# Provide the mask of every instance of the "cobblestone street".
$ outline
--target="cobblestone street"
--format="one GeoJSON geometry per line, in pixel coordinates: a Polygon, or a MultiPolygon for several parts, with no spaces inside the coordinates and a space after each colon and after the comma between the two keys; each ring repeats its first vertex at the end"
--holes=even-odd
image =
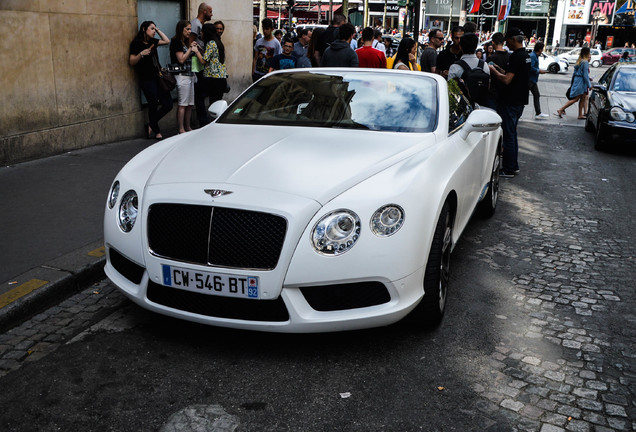
{"type": "MultiPolygon", "coordinates": [[[[307,360],[317,372],[335,369],[339,382],[349,381],[348,375],[362,374],[361,382],[371,387],[368,405],[390,393],[380,384],[387,374],[405,392],[399,396],[433,400],[436,394],[449,396],[421,412],[415,409],[402,412],[400,427],[388,420],[383,426],[375,416],[392,418],[388,408],[373,409],[367,420],[360,412],[339,411],[339,398],[320,403],[335,416],[353,416],[355,421],[343,430],[507,430],[547,432],[568,431],[615,431],[636,430],[636,255],[634,223],[631,214],[636,197],[633,187],[634,155],[597,153],[591,150],[591,140],[579,129],[556,127],[548,129],[549,140],[529,122],[520,126],[522,141],[522,174],[518,178],[502,181],[499,208],[492,220],[473,222],[454,252],[451,305],[440,328],[432,333],[395,336],[404,330],[400,325],[357,333],[360,343],[350,343],[356,336],[333,335],[334,345],[326,343],[313,351],[314,338],[291,355],[286,373],[300,374],[295,365],[307,360]],[[426,426],[422,419],[446,407],[448,419],[426,426]],[[397,357],[410,367],[390,373],[385,360],[397,357]],[[410,380],[432,387],[415,395],[406,383],[410,380]],[[423,369],[421,362],[442,352],[446,357],[423,369]],[[374,353],[364,341],[395,351],[374,353]],[[338,357],[338,345],[347,345],[348,356],[338,357]]],[[[217,340],[209,346],[188,339],[179,346],[176,364],[209,362],[212,369],[243,361],[256,361],[257,376],[249,372],[250,385],[283,395],[289,390],[260,369],[278,370],[281,359],[270,359],[273,348],[266,344],[253,351],[229,343],[241,335],[253,343],[262,336],[242,333],[207,332],[187,324],[177,326],[131,305],[106,279],[0,335],[0,386],[10,389],[23,378],[31,388],[42,378],[50,354],[75,356],[90,351],[101,358],[106,334],[117,334],[122,344],[142,339],[150,360],[144,371],[155,371],[154,363],[176,342],[167,336],[166,328],[198,332],[217,340]]],[[[298,397],[282,395],[279,402],[269,401],[284,419],[282,427],[270,416],[253,410],[251,403],[240,405],[230,390],[240,378],[228,371],[211,398],[242,420],[237,430],[295,430],[304,415],[314,422],[304,430],[330,430],[308,407],[293,406],[298,397]]],[[[199,401],[202,396],[191,392],[191,379],[170,377],[165,385],[163,371],[152,388],[175,387],[186,401],[199,401]]],[[[0,429],[14,431],[21,414],[14,404],[12,414],[0,414],[0,429]]],[[[164,423],[170,409],[158,402],[152,430],[164,423]]],[[[108,356],[108,361],[121,366],[132,363],[132,357],[108,356]]],[[[266,340],[285,346],[291,339],[269,335],[266,340]]],[[[324,396],[335,377],[325,378],[318,393],[324,396]]],[[[422,403],[416,400],[404,405],[422,408],[422,403]]],[[[0,396],[0,403],[9,403],[11,395],[0,396]]],[[[316,383],[316,377],[310,374],[305,383],[316,383]]],[[[87,389],[82,398],[94,397],[87,389]]],[[[108,378],[98,375],[95,383],[108,378]]]]}

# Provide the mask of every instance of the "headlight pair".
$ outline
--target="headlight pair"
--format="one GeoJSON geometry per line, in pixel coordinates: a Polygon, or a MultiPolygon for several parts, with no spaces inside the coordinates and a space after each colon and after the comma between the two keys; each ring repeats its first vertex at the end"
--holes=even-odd
{"type": "MultiPolygon", "coordinates": [[[[340,209],[327,214],[317,222],[312,231],[311,238],[312,244],[317,252],[327,255],[340,255],[351,249],[359,239],[361,232],[361,221],[357,214],[350,210],[340,209]]],[[[380,207],[372,216],[370,222],[370,228],[373,234],[380,237],[387,237],[392,235],[400,229],[404,222],[404,212],[402,208],[393,204],[380,207]]]]}
{"type": "Polygon", "coordinates": [[[633,123],[635,121],[635,117],[633,113],[632,112],[628,112],[617,106],[613,106],[610,111],[610,115],[613,120],[622,121],[633,123]]]}
{"type": "MultiPolygon", "coordinates": [[[[118,214],[118,220],[120,228],[125,232],[130,232],[132,229],[136,221],[138,213],[138,198],[137,193],[133,190],[128,190],[123,196],[120,203],[118,214]]],[[[108,206],[110,210],[116,205],[120,189],[120,184],[117,180],[111,188],[108,199],[108,206]]]]}

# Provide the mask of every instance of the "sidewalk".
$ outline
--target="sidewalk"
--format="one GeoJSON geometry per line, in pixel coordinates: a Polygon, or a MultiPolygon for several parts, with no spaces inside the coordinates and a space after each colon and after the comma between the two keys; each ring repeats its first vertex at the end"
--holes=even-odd
{"type": "Polygon", "coordinates": [[[104,254],[103,243],[103,212],[109,187],[120,168],[137,153],[152,144],[155,140],[136,139],[93,147],[43,159],[0,168],[0,236],[2,243],[0,250],[0,330],[18,323],[52,302],[62,298],[103,277],[104,254]]]}
{"type": "MultiPolygon", "coordinates": [[[[578,102],[567,109],[566,116],[560,118],[555,115],[556,111],[564,105],[568,101],[564,94],[570,84],[573,68],[572,64],[569,73],[557,76],[552,74],[541,74],[538,82],[539,92],[541,96],[540,101],[542,112],[550,116],[543,120],[535,120],[535,114],[532,94],[529,92],[529,102],[524,111],[520,120],[526,122],[536,122],[539,126],[542,124],[585,127],[585,120],[578,120],[578,102]],[[569,80],[566,83],[565,79],[569,80]]],[[[594,71],[597,78],[601,75],[599,67],[594,71]]]]}

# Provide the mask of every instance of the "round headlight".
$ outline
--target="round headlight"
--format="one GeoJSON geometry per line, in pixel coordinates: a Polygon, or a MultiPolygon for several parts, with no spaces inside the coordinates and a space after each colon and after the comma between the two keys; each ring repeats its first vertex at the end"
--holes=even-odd
{"type": "Polygon", "coordinates": [[[633,113],[629,112],[627,112],[626,115],[626,121],[632,123],[633,123],[636,119],[633,113]]]}
{"type": "Polygon", "coordinates": [[[118,181],[116,181],[113,185],[110,191],[110,193],[108,199],[108,205],[109,209],[111,209],[115,206],[119,193],[120,185],[118,181]]]}
{"type": "Polygon", "coordinates": [[[380,208],[373,215],[370,222],[371,231],[376,235],[382,237],[386,237],[394,234],[401,228],[404,222],[404,212],[402,208],[394,204],[390,204],[380,208]]]}
{"type": "Polygon", "coordinates": [[[360,235],[361,225],[359,217],[354,213],[348,210],[337,210],[325,216],[317,222],[312,231],[311,240],[314,247],[317,252],[327,255],[339,255],[346,252],[352,248],[357,241],[360,235]]]}
{"type": "Polygon", "coordinates": [[[138,198],[136,192],[133,190],[128,190],[122,198],[119,209],[119,224],[122,231],[127,232],[131,231],[136,221],[138,213],[138,198]]]}
{"type": "Polygon", "coordinates": [[[627,121],[627,113],[620,107],[615,106],[611,108],[610,113],[611,118],[618,121],[627,121]]]}

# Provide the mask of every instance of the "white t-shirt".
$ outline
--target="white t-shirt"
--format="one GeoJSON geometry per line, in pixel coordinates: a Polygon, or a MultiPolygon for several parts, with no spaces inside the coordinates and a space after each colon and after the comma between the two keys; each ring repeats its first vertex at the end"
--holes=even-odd
{"type": "MultiPolygon", "coordinates": [[[[459,78],[464,74],[464,70],[461,65],[456,64],[452,64],[449,69],[448,80],[455,78],[459,78]]],[[[464,54],[460,59],[465,61],[471,69],[476,68],[480,59],[477,58],[475,54],[464,54]]],[[[483,70],[490,76],[490,70],[488,65],[484,60],[483,70]]]]}
{"type": "Polygon", "coordinates": [[[377,40],[374,40],[372,46],[374,48],[384,53],[386,57],[386,48],[384,44],[377,40]]]}

